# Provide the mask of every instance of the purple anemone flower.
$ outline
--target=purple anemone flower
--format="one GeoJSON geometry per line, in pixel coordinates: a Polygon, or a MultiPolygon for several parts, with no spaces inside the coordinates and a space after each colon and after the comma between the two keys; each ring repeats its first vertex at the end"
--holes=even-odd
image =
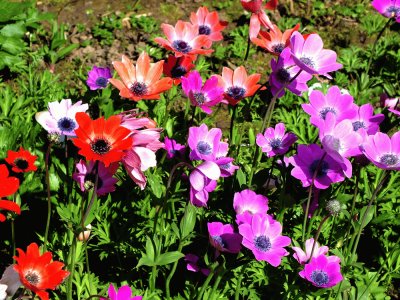
{"type": "Polygon", "coordinates": [[[271,127],[266,129],[263,136],[260,132],[257,136],[256,141],[257,145],[262,148],[262,152],[266,152],[268,157],[272,157],[272,156],[285,154],[289,148],[297,139],[296,135],[292,133],[285,133],[285,126],[282,122],[275,125],[275,129],[271,127]]]}
{"type": "MultiPolygon", "coordinates": [[[[112,164],[106,168],[102,162],[98,162],[98,180],[96,192],[97,196],[101,196],[111,192],[115,191],[115,185],[119,180],[113,177],[116,172],[118,168],[119,164],[112,164]]],[[[86,162],[81,159],[76,165],[76,171],[72,176],[74,180],[78,183],[82,192],[86,191],[94,187],[96,179],[95,169],[94,171],[95,161],[86,162]]]]}
{"type": "Polygon", "coordinates": [[[253,215],[258,213],[262,214],[266,214],[269,208],[268,205],[268,198],[262,195],[258,194],[251,190],[247,189],[240,192],[235,192],[233,202],[233,207],[236,213],[236,223],[239,225],[243,223],[251,223],[251,219],[253,215]]]}
{"type": "Polygon", "coordinates": [[[352,123],[354,132],[355,131],[359,131],[360,129],[364,129],[367,133],[368,135],[372,135],[379,131],[379,125],[384,119],[384,115],[382,114],[378,114],[374,115],[374,111],[373,106],[369,103],[359,107],[357,115],[353,118],[350,119],[352,123]]]}
{"type": "Polygon", "coordinates": [[[305,265],[303,270],[298,274],[303,278],[307,280],[317,287],[322,288],[329,288],[334,286],[338,283],[344,279],[340,272],[340,259],[336,256],[330,256],[326,257],[323,253],[317,257],[312,258],[311,262],[305,265]]]}
{"type": "Polygon", "coordinates": [[[342,68],[342,65],[336,62],[337,54],[332,50],[323,49],[323,42],[321,38],[318,34],[311,34],[305,39],[300,32],[295,31],[290,38],[290,47],[292,56],[295,63],[304,71],[312,75],[316,74],[324,76],[328,78],[333,78],[328,73],[342,68]]]}
{"type": "Polygon", "coordinates": [[[262,260],[266,261],[273,266],[276,267],[280,265],[282,257],[290,254],[283,247],[287,246],[291,243],[291,239],[289,237],[281,235],[282,231],[282,225],[277,221],[273,221],[264,214],[257,214],[259,213],[253,215],[250,223],[244,223],[239,226],[239,232],[243,237],[242,245],[251,250],[258,261],[262,260]]]}
{"type": "Polygon", "coordinates": [[[361,147],[363,152],[370,161],[378,167],[382,169],[393,170],[400,170],[400,131],[397,131],[391,138],[387,135],[378,131],[375,135],[368,136],[361,147]]]}
{"type": "Polygon", "coordinates": [[[187,263],[187,270],[194,272],[198,272],[200,271],[203,275],[208,276],[210,272],[210,269],[206,268],[203,268],[198,265],[199,257],[196,255],[189,253],[187,254],[186,254],[184,259],[187,263]]]}
{"type": "Polygon", "coordinates": [[[336,121],[339,122],[345,119],[350,119],[355,118],[357,114],[358,108],[356,104],[354,104],[354,100],[352,96],[347,94],[342,94],[338,86],[333,86],[328,89],[326,96],[321,91],[315,90],[312,91],[309,98],[310,102],[309,104],[302,104],[302,107],[305,112],[311,116],[310,121],[314,126],[318,126],[325,119],[328,112],[332,112],[336,117],[336,121]]]}
{"type": "Polygon", "coordinates": [[[216,153],[216,159],[213,161],[219,166],[221,173],[221,177],[227,177],[232,176],[237,169],[239,169],[239,167],[233,164],[234,159],[230,157],[225,157],[228,153],[228,149],[229,147],[228,143],[222,142],[220,142],[216,153]]]}
{"type": "Polygon", "coordinates": [[[333,183],[344,181],[343,167],[316,144],[309,145],[298,145],[297,154],[289,158],[289,162],[295,167],[291,172],[292,176],[300,180],[301,180],[303,187],[307,187],[311,185],[314,174],[318,166],[318,170],[314,182],[314,187],[321,189],[326,189],[333,183]],[[322,161],[320,160],[324,157],[322,161]]]}
{"type": "Polygon", "coordinates": [[[212,77],[207,80],[203,86],[202,79],[198,71],[191,71],[187,77],[181,77],[182,84],[182,88],[184,92],[189,98],[192,104],[201,108],[204,112],[208,114],[212,113],[211,107],[217,104],[222,101],[224,92],[223,88],[218,86],[218,81],[217,77],[212,77]]]}
{"type": "Polygon", "coordinates": [[[167,158],[170,159],[174,158],[174,157],[178,156],[182,157],[184,154],[186,146],[185,148],[185,146],[178,143],[173,139],[171,139],[167,137],[165,137],[164,141],[165,149],[167,152],[167,158]]]}
{"type": "Polygon", "coordinates": [[[106,67],[105,68],[101,67],[93,66],[93,67],[88,73],[88,78],[86,82],[90,89],[91,90],[103,89],[107,86],[109,82],[108,79],[112,78],[112,75],[110,69],[106,67]]]}
{"type": "Polygon", "coordinates": [[[306,72],[300,72],[301,70],[295,63],[291,56],[291,52],[290,48],[285,48],[281,53],[278,60],[272,59],[271,64],[272,73],[271,73],[269,82],[271,87],[271,91],[274,96],[277,95],[278,98],[282,97],[285,93],[285,88],[297,95],[301,95],[303,92],[308,90],[307,82],[313,77],[306,72]]]}
{"type": "Polygon", "coordinates": [[[219,166],[215,163],[211,161],[205,161],[194,169],[189,176],[190,185],[190,200],[193,205],[199,207],[206,207],[208,200],[208,193],[213,191],[216,187],[216,180],[218,180],[220,176],[220,170],[219,166]]]}
{"type": "Polygon", "coordinates": [[[219,254],[219,252],[238,253],[240,252],[242,240],[242,236],[239,234],[234,232],[234,227],[230,224],[224,224],[220,222],[212,222],[207,224],[209,235],[209,239],[211,244],[217,251],[217,257],[219,254]]]}
{"type": "MultiPolygon", "coordinates": [[[[120,287],[117,292],[115,288],[111,283],[108,290],[108,299],[113,300],[142,300],[143,297],[141,296],[136,296],[132,297],[132,292],[131,288],[127,285],[120,287]]],[[[105,298],[101,298],[102,300],[106,300],[105,298]]]]}
{"type": "Polygon", "coordinates": [[[395,18],[396,22],[400,23],[400,1],[398,0],[373,0],[371,4],[380,14],[388,18],[395,18]]]}
{"type": "MultiPolygon", "coordinates": [[[[312,250],[312,249],[314,242],[314,240],[315,239],[311,238],[305,241],[305,251],[304,251],[299,247],[292,247],[292,248],[295,252],[293,256],[299,263],[300,264],[305,264],[308,260],[309,262],[312,250]]],[[[318,241],[315,245],[312,258],[313,258],[317,257],[321,255],[325,255],[329,250],[330,249],[326,246],[319,246],[318,241]]]]}
{"type": "Polygon", "coordinates": [[[214,160],[217,152],[219,148],[220,140],[222,136],[222,131],[218,128],[213,128],[209,130],[208,129],[207,125],[203,124],[202,123],[200,127],[190,127],[189,132],[188,143],[191,150],[190,155],[189,154],[191,160],[214,160]]]}

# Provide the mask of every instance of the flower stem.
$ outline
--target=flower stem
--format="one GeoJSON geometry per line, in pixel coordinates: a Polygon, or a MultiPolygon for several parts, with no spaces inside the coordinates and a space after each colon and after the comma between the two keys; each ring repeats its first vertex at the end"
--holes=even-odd
{"type": "Polygon", "coordinates": [[[46,252],[47,248],[48,235],[50,223],[51,215],[51,197],[50,188],[49,169],[49,160],[51,149],[52,143],[49,143],[46,153],[45,160],[45,177],[47,189],[47,196],[48,208],[47,219],[44,237],[44,244],[43,242],[44,248],[44,252],[46,252]]]}
{"type": "MultiPolygon", "coordinates": [[[[170,282],[174,275],[178,264],[178,261],[175,261],[171,270],[166,280],[166,295],[167,299],[170,299],[170,282]]],[[[179,252],[181,252],[183,247],[183,246],[181,242],[179,242],[178,251],[179,252]]]]}
{"type": "Polygon", "coordinates": [[[236,105],[232,107],[232,113],[230,123],[230,142],[232,146],[233,139],[234,123],[237,113],[237,105],[236,105]]]}
{"type": "Polygon", "coordinates": [[[320,224],[314,237],[314,241],[311,252],[309,259],[307,263],[312,259],[316,244],[322,229],[323,224],[324,224],[329,217],[331,215],[327,214],[322,220],[320,224]]]}
{"type": "Polygon", "coordinates": [[[70,254],[71,256],[71,260],[69,269],[70,273],[69,278],[68,276],[67,295],[67,299],[69,300],[73,300],[72,295],[73,294],[72,291],[73,280],[75,268],[76,249],[76,239],[75,234],[73,234],[73,238],[71,250],[70,254]]]}
{"type": "Polygon", "coordinates": [[[212,300],[216,299],[216,295],[214,295],[219,285],[219,284],[223,277],[226,271],[222,269],[220,273],[217,269],[218,274],[213,286],[211,293],[209,297],[212,300]]]}
{"type": "Polygon", "coordinates": [[[247,61],[249,54],[251,41],[249,36],[248,39],[247,46],[245,54],[243,61],[243,62],[247,61]]]}
{"type": "Polygon", "coordinates": [[[95,183],[93,189],[92,196],[87,207],[85,212],[82,218],[82,228],[84,231],[85,227],[85,222],[90,212],[92,206],[96,198],[97,193],[98,181],[99,181],[98,166],[99,162],[97,161],[96,161],[92,171],[95,173],[95,183]]]}
{"type": "Polygon", "coordinates": [[[202,286],[200,291],[196,299],[199,300],[201,300],[204,293],[209,284],[212,279],[214,275],[214,271],[218,265],[219,264],[217,260],[212,266],[210,272],[202,286]]]}

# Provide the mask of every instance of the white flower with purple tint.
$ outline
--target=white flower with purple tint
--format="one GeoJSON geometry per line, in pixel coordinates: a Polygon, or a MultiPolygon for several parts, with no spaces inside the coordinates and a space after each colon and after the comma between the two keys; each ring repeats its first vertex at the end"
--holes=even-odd
{"type": "MultiPolygon", "coordinates": [[[[295,252],[293,256],[299,263],[300,264],[304,264],[310,260],[312,249],[314,244],[314,240],[315,239],[311,238],[305,241],[305,251],[298,247],[292,247],[292,248],[295,252]]],[[[312,258],[314,258],[321,255],[325,255],[329,250],[330,249],[326,246],[319,246],[318,242],[315,243],[315,244],[313,253],[312,258]]]]}
{"type": "Polygon", "coordinates": [[[273,127],[267,128],[264,134],[258,133],[256,140],[257,145],[261,147],[263,152],[267,153],[267,156],[270,157],[277,155],[281,155],[286,153],[291,145],[297,140],[297,136],[292,133],[285,133],[285,125],[282,123],[277,123],[274,129],[273,127]]]}
{"type": "Polygon", "coordinates": [[[113,77],[112,76],[110,69],[106,67],[106,68],[99,67],[95,66],[93,66],[93,67],[88,73],[88,78],[86,82],[90,89],[91,90],[103,89],[108,85],[109,81],[108,80],[113,77]]]}

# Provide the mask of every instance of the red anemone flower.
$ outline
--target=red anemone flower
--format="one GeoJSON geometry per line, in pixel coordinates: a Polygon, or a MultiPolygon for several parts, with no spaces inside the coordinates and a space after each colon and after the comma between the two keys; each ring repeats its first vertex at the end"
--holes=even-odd
{"type": "Polygon", "coordinates": [[[277,8],[278,4],[278,0],[271,0],[267,2],[265,6],[266,9],[269,10],[273,11],[277,8]]]}
{"type": "MultiPolygon", "coordinates": [[[[15,203],[11,201],[7,200],[2,200],[1,197],[5,197],[14,194],[18,190],[19,186],[19,180],[15,177],[9,177],[9,173],[6,165],[2,164],[0,167],[0,183],[1,181],[0,188],[0,210],[5,210],[12,211],[20,215],[20,207],[15,203]]],[[[0,222],[4,222],[7,218],[2,214],[0,212],[0,222]]]]}
{"type": "Polygon", "coordinates": [[[231,68],[224,67],[222,72],[222,76],[218,75],[214,75],[218,78],[218,85],[224,89],[224,93],[225,103],[230,102],[228,103],[234,106],[241,100],[246,97],[252,96],[259,89],[260,85],[256,83],[260,80],[261,74],[253,74],[248,77],[246,70],[242,65],[234,70],[229,69],[231,68]]]}
{"type": "Polygon", "coordinates": [[[249,31],[249,36],[251,40],[257,37],[260,31],[261,26],[265,27],[273,31],[273,24],[265,12],[262,4],[262,0],[241,0],[242,7],[246,10],[252,13],[250,18],[249,31]]]}
{"type": "Polygon", "coordinates": [[[261,38],[252,38],[252,42],[258,46],[265,49],[274,55],[279,56],[285,47],[289,46],[290,42],[290,38],[294,31],[298,31],[300,24],[297,24],[294,28],[286,30],[283,34],[277,26],[273,25],[274,30],[268,32],[264,31],[260,31],[259,36],[261,38]]]}
{"type": "Polygon", "coordinates": [[[109,82],[119,89],[121,97],[127,98],[135,101],[151,99],[159,99],[161,93],[171,88],[172,86],[172,79],[167,77],[160,79],[162,75],[164,61],[162,60],[151,65],[149,56],[146,52],[142,52],[138,59],[135,67],[130,59],[123,55],[122,58],[122,62],[116,61],[112,62],[112,63],[122,80],[114,79],[109,79],[109,82]]]}
{"type": "Polygon", "coordinates": [[[187,56],[180,57],[176,57],[172,55],[170,55],[167,60],[168,61],[164,62],[164,66],[163,70],[164,74],[165,75],[172,78],[175,85],[177,85],[181,82],[181,78],[182,76],[186,76],[190,70],[194,68],[196,66],[191,62],[193,62],[191,57],[187,56]]]}
{"type": "Polygon", "coordinates": [[[52,252],[46,252],[40,255],[39,249],[37,243],[31,243],[27,248],[26,254],[22,249],[17,248],[19,255],[12,257],[17,261],[13,269],[18,272],[21,283],[28,289],[37,294],[41,300],[49,300],[49,294],[45,291],[48,289],[54,290],[70,273],[66,270],[62,270],[64,263],[57,261],[52,261],[52,252]]]}
{"type": "Polygon", "coordinates": [[[88,160],[97,160],[103,162],[107,168],[111,163],[120,161],[125,154],[125,150],[128,150],[132,145],[132,138],[129,137],[130,131],[120,125],[121,123],[121,116],[111,116],[107,121],[103,117],[92,121],[87,114],[79,111],[76,115],[76,120],[79,125],[79,128],[75,130],[77,138],[73,139],[74,144],[80,149],[79,154],[83,155],[88,160]]]}
{"type": "Polygon", "coordinates": [[[207,7],[200,7],[196,13],[192,12],[190,18],[192,25],[198,25],[199,29],[198,33],[201,35],[207,35],[211,41],[219,41],[224,39],[221,32],[229,23],[225,21],[220,21],[218,14],[216,11],[210,13],[207,7]]]}
{"type": "Polygon", "coordinates": [[[199,26],[186,22],[179,20],[174,27],[168,24],[162,24],[161,27],[164,33],[168,40],[159,37],[155,38],[155,42],[156,42],[168,50],[174,51],[176,57],[186,56],[190,56],[194,59],[197,54],[208,54],[214,51],[211,49],[202,49],[205,48],[211,48],[212,42],[208,36],[203,34],[199,34],[199,26]]]}
{"type": "Polygon", "coordinates": [[[17,152],[9,150],[7,153],[7,158],[5,158],[6,162],[12,167],[12,171],[19,173],[24,172],[35,171],[38,169],[37,168],[34,164],[37,158],[37,156],[32,155],[30,152],[20,147],[19,151],[17,152]]]}

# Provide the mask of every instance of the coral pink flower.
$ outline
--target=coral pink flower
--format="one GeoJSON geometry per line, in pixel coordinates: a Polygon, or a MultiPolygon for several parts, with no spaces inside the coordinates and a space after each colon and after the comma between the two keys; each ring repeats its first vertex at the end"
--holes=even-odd
{"type": "MultiPolygon", "coordinates": [[[[293,256],[300,264],[304,264],[308,261],[310,260],[311,253],[314,242],[314,238],[311,238],[305,241],[305,251],[298,247],[292,247],[292,248],[295,252],[293,256]]],[[[329,250],[330,249],[326,246],[319,246],[318,241],[315,245],[312,258],[314,258],[318,256],[326,254],[329,250]]]]}
{"type": "Polygon", "coordinates": [[[228,22],[222,21],[219,20],[218,12],[209,12],[207,7],[200,7],[196,13],[192,12],[190,18],[192,24],[197,25],[199,29],[198,34],[201,35],[207,35],[211,41],[219,41],[223,39],[221,31],[227,26],[228,22]]]}
{"type": "Polygon", "coordinates": [[[172,79],[168,77],[160,79],[162,75],[164,62],[163,60],[153,64],[150,63],[150,57],[146,52],[142,52],[137,61],[136,66],[134,66],[131,60],[123,54],[121,62],[115,60],[112,64],[120,76],[121,80],[115,79],[109,79],[109,82],[113,84],[120,91],[119,96],[130,99],[135,101],[151,99],[159,99],[162,92],[169,90],[172,86],[172,79]]]}
{"type": "Polygon", "coordinates": [[[207,48],[211,48],[212,42],[207,35],[199,34],[199,26],[186,22],[179,20],[174,27],[168,24],[162,24],[161,26],[164,33],[168,40],[159,37],[155,38],[155,42],[156,42],[168,50],[174,51],[176,57],[186,56],[190,56],[193,58],[195,58],[197,54],[208,54],[213,52],[213,50],[207,48]]]}
{"type": "Polygon", "coordinates": [[[252,13],[250,20],[249,36],[251,40],[257,37],[260,30],[261,26],[263,26],[273,31],[274,30],[273,25],[269,18],[266,14],[263,8],[262,4],[262,0],[241,0],[241,3],[244,9],[252,13]]]}
{"type": "Polygon", "coordinates": [[[172,55],[170,55],[167,60],[164,64],[163,70],[164,74],[165,75],[172,78],[173,80],[174,85],[177,85],[181,83],[181,77],[186,76],[190,70],[194,68],[195,66],[191,57],[190,56],[176,57],[172,55]]]}

